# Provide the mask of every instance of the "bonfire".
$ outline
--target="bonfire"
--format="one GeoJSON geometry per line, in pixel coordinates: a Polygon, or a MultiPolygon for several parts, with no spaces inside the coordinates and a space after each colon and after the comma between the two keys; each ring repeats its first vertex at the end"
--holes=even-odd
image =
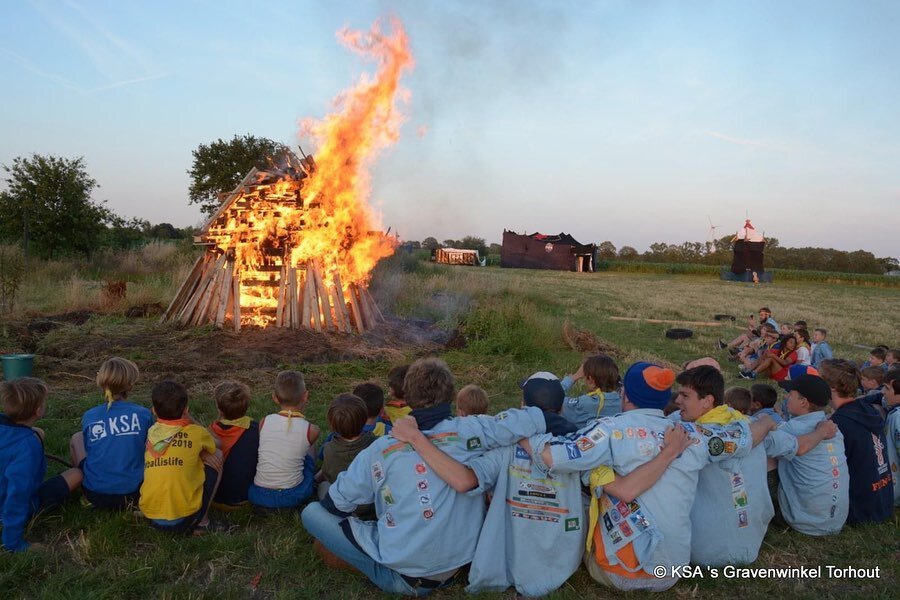
{"type": "Polygon", "coordinates": [[[206,247],[162,318],[190,325],[214,324],[220,328],[230,323],[237,332],[243,326],[307,328],[319,331],[364,332],[384,319],[367,289],[371,273],[378,261],[394,253],[394,240],[382,232],[369,204],[371,163],[377,151],[397,141],[403,117],[395,105],[398,98],[407,99],[398,81],[413,64],[406,34],[398,21],[392,21],[390,33],[382,33],[379,22],[367,33],[342,30],[337,37],[350,48],[378,65],[374,77],[363,75],[356,85],[340,94],[335,101],[336,111],[321,120],[301,120],[301,136],[313,139],[318,149],[315,156],[285,152],[273,162],[271,170],[251,170],[233,191],[219,195],[224,201],[202,228],[194,242],[206,247]]]}

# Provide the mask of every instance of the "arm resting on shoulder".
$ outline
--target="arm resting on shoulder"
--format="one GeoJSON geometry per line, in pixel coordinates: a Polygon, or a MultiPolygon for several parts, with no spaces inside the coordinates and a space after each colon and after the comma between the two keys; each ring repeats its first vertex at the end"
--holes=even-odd
{"type": "Polygon", "coordinates": [[[444,481],[457,492],[467,492],[479,486],[477,478],[472,470],[443,452],[436,446],[418,429],[416,421],[413,417],[404,417],[395,423],[391,435],[399,441],[409,443],[435,473],[444,481]]]}
{"type": "Polygon", "coordinates": [[[627,475],[623,476],[616,476],[615,480],[603,486],[604,491],[626,502],[630,502],[649,489],[658,481],[668,467],[691,443],[691,439],[684,428],[679,424],[668,429],[665,434],[664,445],[659,454],[627,475]]]}
{"type": "Polygon", "coordinates": [[[777,427],[777,425],[771,417],[767,415],[762,415],[750,424],[750,428],[752,436],[752,445],[755,447],[764,440],[768,433],[777,427]]]}
{"type": "Polygon", "coordinates": [[[836,425],[830,420],[824,420],[817,425],[815,430],[807,434],[803,435],[797,437],[798,445],[797,456],[801,456],[807,453],[813,449],[824,440],[833,438],[836,434],[838,429],[836,425]]]}

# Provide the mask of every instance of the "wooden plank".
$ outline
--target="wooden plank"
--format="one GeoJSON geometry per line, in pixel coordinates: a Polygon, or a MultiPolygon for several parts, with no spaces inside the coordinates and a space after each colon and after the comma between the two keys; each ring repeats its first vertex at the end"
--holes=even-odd
{"type": "Polygon", "coordinates": [[[209,254],[205,253],[198,257],[188,275],[182,283],[166,310],[160,319],[160,323],[167,321],[183,304],[193,290],[202,273],[205,262],[208,258],[209,254]]]}
{"type": "Polygon", "coordinates": [[[366,330],[373,329],[375,326],[374,317],[366,299],[363,286],[357,285],[356,287],[356,296],[359,302],[360,310],[362,314],[366,330]]]}
{"type": "Polygon", "coordinates": [[[344,330],[347,334],[352,332],[352,324],[348,310],[346,301],[344,296],[343,287],[341,283],[341,279],[338,271],[336,270],[333,277],[335,287],[336,295],[339,301],[335,306],[340,309],[344,326],[344,330]]]}
{"type": "Polygon", "coordinates": [[[282,266],[279,281],[279,288],[277,296],[276,314],[275,327],[282,327],[284,322],[285,305],[284,305],[287,270],[288,266],[282,266]]]}
{"type": "Polygon", "coordinates": [[[297,270],[293,267],[288,267],[289,276],[286,295],[287,297],[286,301],[289,314],[287,321],[292,329],[297,329],[300,323],[296,308],[297,304],[296,300],[297,296],[297,270]]]}
{"type": "Polygon", "coordinates": [[[313,319],[313,325],[317,332],[322,332],[322,318],[320,313],[317,288],[316,288],[314,276],[312,272],[309,263],[307,266],[307,281],[310,294],[310,309],[313,319]]]}
{"type": "Polygon", "coordinates": [[[343,314],[340,309],[340,305],[342,301],[342,297],[338,290],[337,286],[332,286],[330,293],[330,298],[334,306],[334,322],[336,331],[341,332],[345,332],[345,325],[343,319],[343,314]]]}
{"type": "Polygon", "coordinates": [[[215,325],[220,328],[224,326],[226,312],[228,303],[232,289],[231,280],[233,275],[234,267],[233,261],[226,261],[224,277],[221,287],[217,313],[215,319],[215,325]]]}
{"type": "Polygon", "coordinates": [[[241,315],[240,292],[240,271],[235,271],[232,278],[233,290],[233,302],[232,315],[234,331],[239,332],[241,328],[241,315]]]}
{"type": "Polygon", "coordinates": [[[301,288],[298,300],[301,311],[300,316],[301,327],[309,329],[311,327],[310,322],[311,317],[309,308],[308,295],[309,280],[308,282],[309,273],[306,270],[304,279],[301,283],[301,288]]]}
{"type": "Polygon", "coordinates": [[[179,313],[177,317],[178,321],[184,324],[188,324],[195,310],[202,299],[203,294],[208,286],[214,271],[214,261],[207,261],[197,285],[191,294],[183,309],[179,313]]]}
{"type": "Polygon", "coordinates": [[[326,330],[334,330],[334,322],[332,316],[329,294],[323,280],[318,261],[313,261],[313,271],[319,298],[321,305],[322,316],[324,317],[324,323],[323,325],[326,330]]]}
{"type": "Polygon", "coordinates": [[[377,322],[384,322],[385,320],[383,314],[369,291],[367,287],[362,288],[365,296],[370,305],[374,316],[377,322]]]}
{"type": "Polygon", "coordinates": [[[213,267],[213,271],[210,284],[204,294],[200,304],[191,323],[197,325],[202,325],[209,321],[208,317],[213,297],[216,297],[216,293],[221,283],[221,279],[225,257],[224,253],[215,263],[213,267]]]}
{"type": "Polygon", "coordinates": [[[609,316],[609,320],[624,321],[643,322],[655,324],[679,324],[699,326],[721,327],[724,323],[719,321],[695,321],[679,320],[657,319],[648,319],[628,317],[609,316]]]}
{"type": "Polygon", "coordinates": [[[355,292],[355,284],[350,284],[348,291],[349,299],[348,299],[353,317],[355,327],[358,333],[362,334],[365,330],[365,325],[364,325],[355,292]]]}

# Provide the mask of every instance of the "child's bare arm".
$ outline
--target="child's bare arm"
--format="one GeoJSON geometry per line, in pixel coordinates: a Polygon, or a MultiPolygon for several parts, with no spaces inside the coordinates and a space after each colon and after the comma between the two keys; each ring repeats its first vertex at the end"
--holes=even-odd
{"type": "Polygon", "coordinates": [[[323,471],[320,469],[314,476],[314,481],[317,482],[322,482],[325,478],[323,471]]]}
{"type": "Polygon", "coordinates": [[[311,445],[315,443],[318,438],[320,434],[320,428],[313,424],[309,424],[308,440],[311,445]]]}

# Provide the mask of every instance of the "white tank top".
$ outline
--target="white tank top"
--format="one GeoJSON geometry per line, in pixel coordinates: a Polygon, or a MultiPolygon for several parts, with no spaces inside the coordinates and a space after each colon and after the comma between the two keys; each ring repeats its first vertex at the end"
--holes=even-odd
{"type": "Polygon", "coordinates": [[[286,489],[295,487],[303,481],[303,473],[304,459],[310,447],[308,438],[310,423],[302,417],[294,416],[289,418],[281,414],[271,414],[266,416],[261,427],[258,454],[258,462],[254,484],[269,489],[286,489]]]}

